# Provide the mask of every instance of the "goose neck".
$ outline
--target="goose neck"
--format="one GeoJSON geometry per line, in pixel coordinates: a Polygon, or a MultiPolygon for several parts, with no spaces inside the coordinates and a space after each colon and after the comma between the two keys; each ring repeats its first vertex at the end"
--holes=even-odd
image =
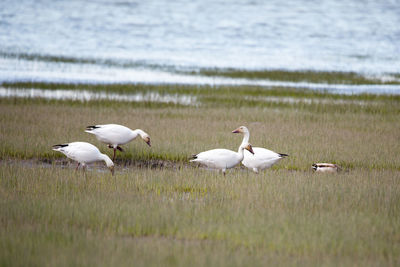
{"type": "Polygon", "coordinates": [[[242,161],[244,157],[244,153],[245,145],[242,144],[239,148],[237,154],[238,152],[239,158],[240,156],[240,161],[242,161]]]}
{"type": "Polygon", "coordinates": [[[244,146],[248,144],[249,142],[250,135],[249,132],[244,132],[243,140],[242,141],[241,146],[244,146]]]}
{"type": "Polygon", "coordinates": [[[109,167],[114,166],[114,164],[112,160],[105,154],[101,154],[100,157],[104,162],[105,160],[105,162],[108,168],[109,167]]]}
{"type": "Polygon", "coordinates": [[[135,139],[138,135],[143,138],[146,134],[143,130],[139,129],[134,129],[136,130],[132,130],[131,132],[135,139]]]}

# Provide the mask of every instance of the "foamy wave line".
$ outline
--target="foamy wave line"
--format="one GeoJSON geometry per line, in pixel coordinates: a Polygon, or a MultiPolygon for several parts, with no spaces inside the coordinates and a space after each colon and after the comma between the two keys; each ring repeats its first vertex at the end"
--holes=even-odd
{"type": "Polygon", "coordinates": [[[269,88],[280,87],[307,89],[321,91],[325,91],[329,93],[352,94],[370,93],[373,94],[387,94],[400,95],[400,85],[380,84],[359,85],[314,83],[304,82],[274,81],[261,79],[231,78],[215,76],[214,77],[194,75],[181,74],[149,69],[138,69],[110,67],[86,64],[52,63],[18,61],[6,59],[0,62],[0,82],[22,82],[26,81],[33,82],[99,84],[128,83],[157,84],[176,84],[199,85],[222,86],[260,86],[269,88]],[[13,70],[7,67],[15,65],[13,70]]]}
{"type": "Polygon", "coordinates": [[[34,89],[15,89],[1,88],[0,86],[0,97],[37,98],[51,99],[58,100],[90,101],[97,100],[111,100],[115,101],[138,102],[146,102],[169,103],[184,105],[197,105],[197,98],[194,96],[173,94],[161,94],[153,92],[146,93],[126,94],[118,94],[102,92],[94,92],[86,90],[56,90],[34,89]]]}

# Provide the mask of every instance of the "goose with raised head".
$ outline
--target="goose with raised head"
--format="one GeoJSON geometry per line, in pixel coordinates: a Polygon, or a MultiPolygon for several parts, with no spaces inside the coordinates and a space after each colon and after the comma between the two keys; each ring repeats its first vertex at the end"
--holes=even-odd
{"type": "Polygon", "coordinates": [[[78,162],[76,169],[77,170],[81,163],[85,170],[86,165],[92,163],[99,161],[105,161],[106,165],[110,170],[113,176],[114,172],[114,164],[112,160],[106,155],[100,152],[98,148],[90,143],[84,142],[73,142],[71,143],[60,144],[52,146],[52,149],[62,153],[69,158],[73,160],[78,162]]]}
{"type": "MultiPolygon", "coordinates": [[[[249,151],[250,153],[254,153],[251,144],[248,143],[248,139],[244,136],[242,143],[239,147],[238,152],[226,149],[214,149],[202,152],[198,154],[192,156],[191,162],[197,162],[209,168],[221,170],[224,175],[225,175],[227,169],[233,168],[243,160],[244,154],[245,149],[249,151]]],[[[239,126],[239,128],[233,131],[233,133],[243,133],[239,126]]]]}
{"type": "MultiPolygon", "coordinates": [[[[288,156],[287,154],[277,153],[268,149],[260,147],[253,147],[253,153],[249,153],[248,151],[244,151],[244,158],[242,161],[243,165],[257,173],[261,170],[269,168],[278,162],[283,158],[288,156]]],[[[235,131],[244,133],[244,138],[248,141],[250,137],[250,131],[244,126],[242,126],[235,130],[235,131]]]]}
{"type": "Polygon", "coordinates": [[[95,135],[98,140],[108,145],[109,148],[113,148],[114,152],[113,157],[113,162],[115,159],[115,155],[117,149],[123,152],[124,150],[119,146],[130,142],[139,136],[151,147],[150,137],[147,133],[140,129],[132,130],[126,126],[115,124],[106,124],[104,125],[99,125],[87,126],[85,132],[95,135]]]}

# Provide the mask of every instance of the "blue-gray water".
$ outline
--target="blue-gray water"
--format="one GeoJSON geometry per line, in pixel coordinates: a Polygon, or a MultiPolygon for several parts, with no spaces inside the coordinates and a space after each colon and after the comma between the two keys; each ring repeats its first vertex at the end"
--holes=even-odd
{"type": "MultiPolygon", "coordinates": [[[[400,73],[400,1],[369,1],[357,0],[337,1],[331,0],[321,1],[301,0],[297,1],[219,0],[187,1],[105,1],[97,0],[89,1],[1,0],[0,5],[0,81],[104,82],[205,83],[239,84],[249,82],[244,80],[194,77],[170,73],[167,69],[236,68],[248,70],[276,70],[352,71],[383,79],[397,79],[390,75],[400,73]],[[118,64],[101,64],[107,60],[118,64]],[[153,66],[169,66],[161,69],[153,66]]],[[[353,87],[353,92],[366,91],[400,94],[400,86],[353,87]]],[[[267,85],[269,81],[258,81],[267,85]]]]}

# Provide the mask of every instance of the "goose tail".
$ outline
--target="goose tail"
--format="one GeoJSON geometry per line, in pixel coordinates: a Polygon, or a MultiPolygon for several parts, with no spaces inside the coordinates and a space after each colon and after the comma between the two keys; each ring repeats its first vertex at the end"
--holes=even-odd
{"type": "Polygon", "coordinates": [[[90,133],[94,133],[92,131],[101,127],[94,125],[91,126],[87,126],[85,130],[85,132],[90,133]]]}
{"type": "Polygon", "coordinates": [[[56,144],[58,145],[54,145],[52,146],[52,150],[56,151],[60,151],[60,149],[68,146],[68,144],[56,144]]]}

